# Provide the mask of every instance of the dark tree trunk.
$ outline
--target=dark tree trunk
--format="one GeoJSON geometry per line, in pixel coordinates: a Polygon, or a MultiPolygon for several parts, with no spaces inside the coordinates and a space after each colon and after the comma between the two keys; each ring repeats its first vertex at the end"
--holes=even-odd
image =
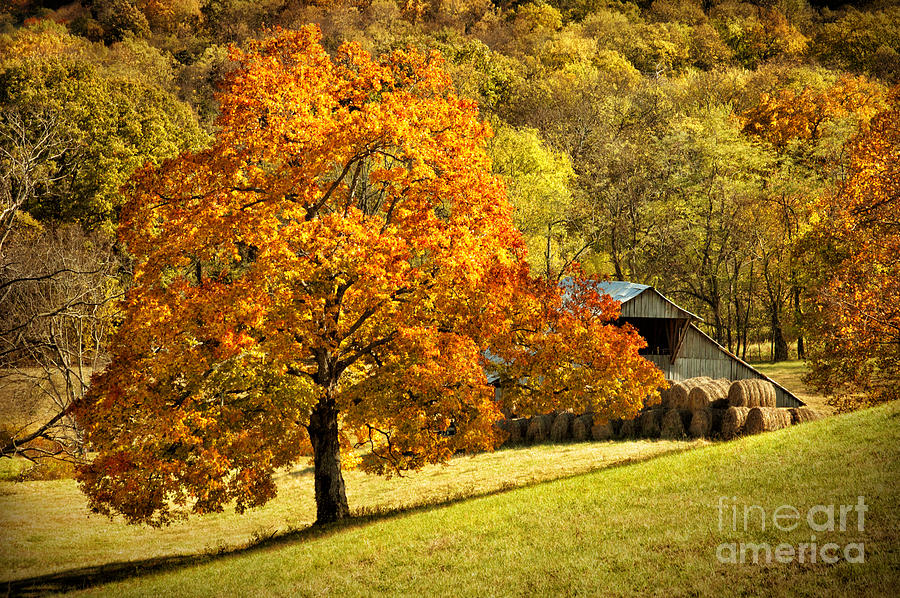
{"type": "Polygon", "coordinates": [[[797,324],[798,336],[797,347],[798,359],[802,360],[806,358],[805,353],[805,345],[802,326],[803,322],[801,295],[801,289],[796,285],[793,290],[794,300],[795,319],[797,324]]]}
{"type": "Polygon", "coordinates": [[[773,311],[772,316],[772,328],[773,350],[773,362],[785,361],[789,359],[788,351],[788,347],[780,321],[777,312],[773,311]]]}
{"type": "Polygon", "coordinates": [[[340,465],[340,448],[338,432],[338,413],[333,401],[329,399],[322,399],[310,415],[309,433],[314,453],[314,465],[315,495],[317,510],[317,525],[333,522],[349,516],[349,508],[340,465]]]}

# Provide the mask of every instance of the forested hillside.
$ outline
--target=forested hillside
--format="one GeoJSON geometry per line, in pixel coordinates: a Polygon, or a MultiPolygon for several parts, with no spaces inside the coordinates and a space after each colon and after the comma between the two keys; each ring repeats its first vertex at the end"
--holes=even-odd
{"type": "MultiPolygon", "coordinates": [[[[495,173],[505,181],[517,225],[526,237],[532,271],[555,282],[579,265],[587,272],[651,285],[704,318],[706,332],[734,353],[749,360],[812,356],[814,383],[832,395],[849,386],[876,400],[895,396],[900,328],[898,267],[898,117],[900,69],[900,5],[882,0],[856,7],[802,0],[720,1],[701,0],[502,2],[487,0],[308,0],[98,0],[72,3],[17,0],[0,10],[0,174],[4,201],[0,233],[0,356],[6,369],[28,365],[27,375],[59,409],[30,441],[70,425],[62,409],[86,392],[91,371],[104,365],[107,338],[117,321],[117,301],[131,281],[129,256],[113,240],[127,184],[136,168],[207,147],[217,132],[217,85],[232,68],[228,46],[243,48],[277,28],[296,29],[313,22],[321,28],[325,48],[333,54],[348,40],[377,56],[407,46],[440,53],[459,93],[473,99],[494,133],[487,145],[495,173]]],[[[10,429],[0,440],[5,453],[14,452],[25,437],[10,429]]]]}

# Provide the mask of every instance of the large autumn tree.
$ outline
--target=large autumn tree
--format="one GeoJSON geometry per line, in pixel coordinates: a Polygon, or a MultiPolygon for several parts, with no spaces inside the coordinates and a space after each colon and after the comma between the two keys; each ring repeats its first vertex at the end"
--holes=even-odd
{"type": "Polygon", "coordinates": [[[839,409],[898,399],[900,384],[900,87],[895,87],[889,98],[890,106],[878,114],[849,146],[849,175],[834,194],[824,201],[817,227],[810,233],[807,243],[817,257],[816,263],[822,274],[812,293],[817,310],[811,319],[817,333],[811,357],[809,380],[830,396],[839,409]]]}
{"type": "Polygon", "coordinates": [[[489,132],[472,101],[458,98],[438,56],[400,49],[377,59],[347,43],[331,58],[322,48],[317,27],[279,32],[230,55],[236,66],[223,85],[218,137],[211,147],[144,170],[134,180],[121,218],[120,237],[135,258],[134,279],[123,308],[125,316],[112,345],[112,362],[76,409],[95,459],[79,475],[95,511],[123,514],[130,522],[164,523],[177,516],[220,510],[232,500],[239,510],[265,502],[275,494],[272,472],[312,452],[318,522],[334,521],[350,514],[340,467],[356,454],[366,470],[388,474],[445,460],[458,451],[492,449],[500,439],[494,427],[501,408],[487,384],[484,367],[494,367],[517,388],[506,394],[520,413],[569,406],[594,410],[601,418],[635,414],[662,382],[659,372],[637,354],[642,342],[634,331],[608,324],[618,316],[617,305],[576,281],[564,294],[556,285],[529,277],[523,246],[499,179],[492,175],[485,145],[489,132]]]}

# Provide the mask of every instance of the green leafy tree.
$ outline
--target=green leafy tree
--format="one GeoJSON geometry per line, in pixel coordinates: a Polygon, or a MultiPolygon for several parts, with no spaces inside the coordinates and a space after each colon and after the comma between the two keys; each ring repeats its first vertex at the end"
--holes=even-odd
{"type": "Polygon", "coordinates": [[[494,172],[503,176],[514,208],[514,222],[525,238],[528,249],[528,260],[533,273],[557,282],[591,246],[591,239],[584,234],[585,227],[575,220],[577,216],[570,187],[574,178],[574,171],[566,154],[548,148],[535,129],[518,129],[501,125],[489,146],[494,172]]]}
{"type": "MultiPolygon", "coordinates": [[[[152,79],[160,73],[149,73],[146,82],[122,67],[125,61],[116,60],[111,67],[103,62],[104,54],[75,38],[70,48],[66,43],[71,37],[52,26],[41,24],[0,40],[5,58],[0,64],[0,111],[5,122],[14,117],[25,122],[26,135],[36,135],[47,118],[53,119],[56,136],[66,140],[67,150],[44,164],[44,178],[21,207],[37,218],[80,222],[90,228],[114,223],[123,198],[119,190],[136,168],[148,162],[156,162],[202,144],[205,138],[191,110],[152,79]]],[[[138,59],[136,66],[146,62],[138,59]]]]}
{"type": "Polygon", "coordinates": [[[900,6],[887,6],[881,10],[861,10],[848,6],[837,19],[824,24],[815,37],[813,50],[822,60],[836,67],[875,75],[893,83],[900,79],[900,6]]]}

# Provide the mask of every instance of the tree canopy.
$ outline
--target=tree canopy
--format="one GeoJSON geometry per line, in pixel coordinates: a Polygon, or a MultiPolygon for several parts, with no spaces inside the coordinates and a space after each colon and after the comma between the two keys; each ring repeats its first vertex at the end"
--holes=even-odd
{"type": "MultiPolygon", "coordinates": [[[[553,281],[579,271],[651,284],[703,319],[698,326],[745,360],[800,358],[830,317],[820,293],[841,262],[828,249],[853,246],[819,235],[843,196],[854,138],[885,105],[886,92],[898,77],[897,9],[880,1],[860,7],[792,0],[654,0],[562,0],[513,2],[418,0],[104,0],[51,4],[20,0],[0,6],[0,274],[6,318],[0,339],[11,351],[0,354],[0,377],[23,365],[33,346],[21,341],[19,313],[55,314],[34,322],[39,330],[52,329],[47,321],[82,315],[40,307],[48,296],[57,308],[79,301],[74,293],[96,272],[110,278],[94,296],[102,305],[131,284],[131,256],[144,266],[159,257],[159,285],[189,280],[184,263],[199,264],[200,280],[250,281],[259,234],[235,229],[220,246],[181,243],[193,234],[220,235],[233,219],[194,205],[179,211],[164,203],[153,212],[186,229],[159,228],[178,242],[163,252],[150,246],[168,242],[138,202],[161,203],[153,191],[187,194],[194,183],[207,190],[241,171],[268,185],[260,195],[241,179],[233,185],[246,203],[284,191],[295,173],[327,185],[345,175],[361,216],[354,236],[381,213],[372,205],[357,205],[364,185],[369,198],[423,186],[414,178],[386,181],[395,168],[368,154],[343,171],[380,118],[396,138],[381,148],[400,158],[392,143],[410,144],[422,115],[374,109],[385,93],[364,87],[380,77],[373,68],[355,75],[368,95],[366,111],[336,90],[318,89],[345,111],[342,121],[309,120],[335,143],[320,154],[322,164],[269,162],[308,147],[297,129],[280,138],[257,136],[260,116],[238,110],[224,77],[258,49],[270,26],[294,30],[316,23],[336,81],[362,66],[340,49],[346,41],[370,56],[418,56],[424,65],[435,50],[443,57],[440,69],[452,79],[456,102],[471,100],[496,134],[488,142],[489,163],[480,154],[488,129],[481,123],[471,128],[472,169],[491,168],[507,187],[509,208],[523,238],[506,246],[510,256],[526,251],[531,275],[553,281]],[[39,229],[43,238],[60,240],[58,260],[24,259],[39,229]],[[64,282],[51,265],[78,262],[85,280],[64,282]],[[127,218],[121,239],[136,246],[135,254],[103,237],[119,226],[120,212],[127,218]],[[374,120],[354,138],[345,128],[363,113],[374,120]],[[83,236],[99,249],[95,260],[74,246],[83,236]],[[263,154],[259,161],[236,166],[243,148],[263,154]],[[187,150],[182,167],[159,164],[187,150]],[[215,153],[200,152],[213,137],[219,140],[215,153]],[[208,213],[219,219],[219,229],[203,223],[208,213]],[[131,186],[132,173],[149,164],[131,186]]],[[[558,377],[531,379],[523,363],[543,353],[532,345],[501,373],[530,406],[544,390],[577,400],[558,377]]],[[[562,298],[545,292],[528,306],[506,307],[510,313],[544,313],[547,319],[574,317],[562,298]]],[[[285,95],[264,105],[263,128],[273,132],[284,123],[309,124],[278,104],[295,85],[286,78],[285,95]]],[[[110,331],[119,324],[114,309],[93,310],[98,330],[110,331]]],[[[325,206],[309,221],[321,227],[339,212],[325,206]]],[[[105,340],[92,351],[99,365],[110,360],[105,340]]],[[[485,173],[470,186],[494,197],[485,173]]],[[[16,440],[30,435],[12,430],[11,454],[24,454],[16,440]]],[[[548,336],[527,338],[524,325],[515,340],[521,347],[548,336]]],[[[882,372],[874,353],[867,353],[865,368],[882,372]]],[[[463,143],[444,131],[436,143],[463,143]]],[[[432,212],[443,222],[451,216],[443,205],[432,212]]],[[[399,463],[422,462],[407,449],[399,463]]],[[[259,83],[283,85],[270,71],[259,83]]],[[[589,363],[587,354],[572,354],[570,363],[589,363]]],[[[248,218],[262,209],[258,203],[242,211],[248,218]]],[[[59,370],[53,358],[46,361],[48,376],[59,370]]],[[[627,403],[623,393],[607,384],[606,390],[627,403]]],[[[347,192],[340,182],[328,200],[347,192]]],[[[147,295],[148,278],[133,292],[147,295]]],[[[82,446],[78,434],[64,446],[82,446]]],[[[418,177],[416,158],[406,168],[418,177]]]]}

